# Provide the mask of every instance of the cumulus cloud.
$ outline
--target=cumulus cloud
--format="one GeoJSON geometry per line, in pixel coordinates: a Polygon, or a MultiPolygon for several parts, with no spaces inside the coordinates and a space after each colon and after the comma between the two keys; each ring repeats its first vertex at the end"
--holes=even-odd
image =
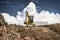
{"type": "Polygon", "coordinates": [[[25,18],[23,18],[18,14],[15,16],[17,17],[11,16],[7,13],[1,13],[4,17],[6,22],[9,24],[14,24],[21,25],[25,25],[23,23],[24,19],[25,18]]]}
{"type": "Polygon", "coordinates": [[[12,16],[11,16],[7,13],[1,13],[4,17],[6,22],[9,24],[15,24],[24,25],[25,16],[26,10],[29,12],[29,15],[33,15],[34,17],[34,22],[48,22],[50,24],[56,23],[60,23],[60,14],[59,13],[53,14],[55,13],[51,13],[48,11],[42,10],[39,14],[36,10],[36,5],[32,2],[30,2],[28,6],[27,4],[27,7],[23,9],[23,11],[22,12],[18,11],[16,17],[12,16]]]}
{"type": "Polygon", "coordinates": [[[49,13],[48,11],[42,11],[42,13],[41,11],[39,15],[37,15],[38,17],[36,18],[40,20],[38,21],[44,21],[50,23],[48,24],[56,23],[60,23],[59,19],[60,21],[60,19],[59,15],[60,17],[59,13],[58,15],[53,13],[49,13]]]}

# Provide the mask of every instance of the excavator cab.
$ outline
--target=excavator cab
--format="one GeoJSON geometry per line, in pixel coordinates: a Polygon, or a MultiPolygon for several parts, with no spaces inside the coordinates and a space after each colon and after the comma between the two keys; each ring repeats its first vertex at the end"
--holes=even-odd
{"type": "Polygon", "coordinates": [[[30,16],[29,19],[30,23],[33,23],[33,16],[30,16]]]}

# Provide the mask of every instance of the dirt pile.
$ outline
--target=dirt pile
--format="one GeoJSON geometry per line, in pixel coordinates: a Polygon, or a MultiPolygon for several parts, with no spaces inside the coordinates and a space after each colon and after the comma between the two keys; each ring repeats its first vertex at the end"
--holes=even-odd
{"type": "Polygon", "coordinates": [[[0,24],[0,40],[60,40],[60,24],[56,24],[48,25],[44,25],[36,27],[27,27],[19,25],[13,24],[15,25],[10,24],[12,25],[8,25],[4,20],[3,16],[1,14],[0,17],[0,21],[1,19],[0,24]]]}
{"type": "Polygon", "coordinates": [[[55,32],[59,34],[60,36],[60,24],[53,24],[49,26],[50,29],[55,32]]]}

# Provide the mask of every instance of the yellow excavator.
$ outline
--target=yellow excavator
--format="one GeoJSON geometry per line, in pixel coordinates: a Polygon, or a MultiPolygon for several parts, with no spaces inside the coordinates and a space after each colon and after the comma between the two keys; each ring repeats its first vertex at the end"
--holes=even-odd
{"type": "Polygon", "coordinates": [[[29,15],[28,11],[26,11],[26,17],[24,23],[25,24],[27,25],[25,26],[35,26],[33,19],[35,17],[33,15],[29,15]]]}

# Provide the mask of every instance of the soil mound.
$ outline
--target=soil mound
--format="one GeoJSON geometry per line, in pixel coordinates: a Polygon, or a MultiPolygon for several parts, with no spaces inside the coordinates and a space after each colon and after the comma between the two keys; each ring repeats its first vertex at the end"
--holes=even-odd
{"type": "Polygon", "coordinates": [[[33,27],[28,27],[14,24],[9,25],[5,22],[4,18],[0,13],[0,40],[60,40],[60,24],[57,24],[45,25],[35,27],[31,26],[33,27]],[[7,25],[8,25],[8,26],[7,27],[7,25]]]}

